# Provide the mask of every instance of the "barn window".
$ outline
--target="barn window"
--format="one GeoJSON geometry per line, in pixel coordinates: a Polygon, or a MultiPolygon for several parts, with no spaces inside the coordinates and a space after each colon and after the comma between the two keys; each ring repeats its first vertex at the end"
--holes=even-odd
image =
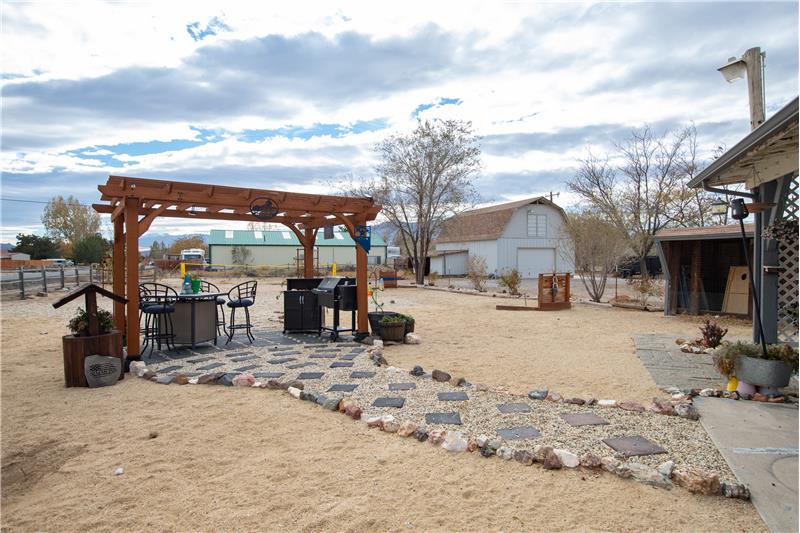
{"type": "Polygon", "coordinates": [[[532,209],[528,213],[528,229],[527,233],[529,237],[546,237],[547,233],[547,215],[536,214],[532,209]]]}
{"type": "Polygon", "coordinates": [[[234,232],[231,230],[225,230],[225,239],[233,239],[234,235],[234,232]]]}

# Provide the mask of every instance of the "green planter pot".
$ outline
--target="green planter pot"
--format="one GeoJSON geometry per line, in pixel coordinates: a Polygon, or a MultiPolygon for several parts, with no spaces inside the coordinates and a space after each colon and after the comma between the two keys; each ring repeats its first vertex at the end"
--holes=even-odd
{"type": "Polygon", "coordinates": [[[201,281],[199,280],[191,280],[191,284],[192,292],[195,294],[199,293],[201,288],[201,281]]]}

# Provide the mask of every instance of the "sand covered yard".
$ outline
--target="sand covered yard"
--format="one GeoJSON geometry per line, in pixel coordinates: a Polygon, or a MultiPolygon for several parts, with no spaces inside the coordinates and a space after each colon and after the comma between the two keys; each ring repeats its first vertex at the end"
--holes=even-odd
{"type": "MultiPolygon", "coordinates": [[[[556,530],[579,529],[616,530],[761,530],[765,528],[750,502],[699,496],[678,488],[667,491],[589,471],[550,471],[470,454],[451,454],[441,449],[374,430],[276,391],[204,386],[162,386],[129,376],[114,387],[94,390],[64,388],[59,338],[76,306],[53,310],[54,296],[2,304],[2,527],[11,530],[350,530],[556,530]],[[116,467],[124,467],[124,475],[114,476],[116,467]]],[[[657,332],[694,337],[698,321],[637,312],[582,306],[558,313],[504,313],[494,310],[496,299],[415,289],[398,289],[385,292],[386,308],[414,314],[423,345],[387,347],[385,354],[391,365],[443,369],[469,380],[521,390],[546,387],[568,394],[646,401],[661,393],[634,355],[631,334],[657,332]]],[[[278,328],[278,283],[261,282],[254,321],[261,328],[278,328]]],[[[727,324],[733,337],[749,333],[743,324],[727,324]]]]}

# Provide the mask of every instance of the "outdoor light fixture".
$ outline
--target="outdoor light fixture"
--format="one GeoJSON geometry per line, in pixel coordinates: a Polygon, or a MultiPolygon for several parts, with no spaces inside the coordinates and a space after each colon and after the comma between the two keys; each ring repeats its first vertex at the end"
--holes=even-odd
{"type": "Polygon", "coordinates": [[[726,215],[729,205],[725,200],[718,196],[710,205],[711,214],[714,215],[722,216],[726,215]]]}
{"type": "Polygon", "coordinates": [[[763,359],[767,359],[767,351],[761,316],[760,301],[755,287],[752,267],[747,246],[747,240],[744,227],[744,220],[749,214],[747,207],[742,198],[737,198],[731,201],[731,216],[734,220],[738,220],[740,224],[741,238],[744,254],[748,268],[748,272],[755,310],[755,314],[762,348],[763,359]]]}
{"type": "Polygon", "coordinates": [[[744,60],[734,57],[730,57],[725,65],[719,68],[718,69],[728,83],[732,83],[737,80],[745,77],[746,71],[746,64],[744,60]]]}

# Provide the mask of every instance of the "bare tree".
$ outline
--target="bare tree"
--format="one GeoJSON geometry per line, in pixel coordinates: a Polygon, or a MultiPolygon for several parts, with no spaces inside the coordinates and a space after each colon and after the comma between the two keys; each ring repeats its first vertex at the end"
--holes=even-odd
{"type": "Polygon", "coordinates": [[[711,199],[707,193],[688,188],[687,182],[701,171],[701,166],[697,155],[696,132],[693,126],[657,137],[648,125],[641,129],[633,129],[628,140],[615,145],[615,152],[602,158],[596,156],[589,150],[568,187],[608,221],[624,231],[628,238],[628,246],[640,262],[643,275],[647,275],[646,258],[653,247],[655,233],[668,226],[696,226],[710,223],[707,213],[711,199]],[[620,164],[616,167],[611,164],[612,157],[620,164]]]}
{"type": "Polygon", "coordinates": [[[446,219],[472,206],[477,197],[471,182],[481,167],[480,150],[471,123],[453,120],[418,122],[416,129],[409,134],[394,134],[377,145],[376,150],[381,160],[376,169],[378,177],[361,187],[362,193],[373,197],[383,208],[382,213],[399,232],[399,239],[414,267],[416,283],[424,284],[424,264],[432,242],[446,219]]]}
{"type": "Polygon", "coordinates": [[[581,212],[569,214],[565,224],[561,227],[565,238],[561,242],[569,242],[569,246],[560,248],[560,253],[574,262],[575,272],[580,275],[582,282],[592,301],[599,302],[604,293],[608,277],[615,269],[619,261],[625,253],[627,246],[627,235],[615,224],[596,212],[586,210],[581,212]]]}

